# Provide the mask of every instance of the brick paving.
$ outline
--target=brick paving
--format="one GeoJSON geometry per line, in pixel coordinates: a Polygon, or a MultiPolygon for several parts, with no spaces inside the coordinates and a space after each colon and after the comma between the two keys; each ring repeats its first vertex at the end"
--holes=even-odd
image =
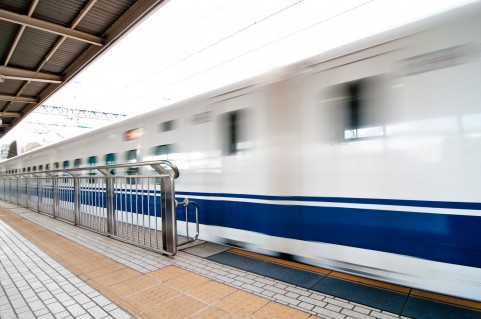
{"type": "Polygon", "coordinates": [[[232,318],[241,317],[264,318],[275,317],[274,312],[286,312],[285,318],[317,318],[349,319],[354,318],[382,319],[407,318],[303,288],[213,262],[181,251],[174,257],[169,257],[112,239],[5,202],[0,202],[7,209],[0,210],[0,237],[2,250],[0,274],[0,318],[157,318],[169,311],[169,317],[190,318],[232,318]],[[57,252],[47,247],[38,248],[16,230],[7,219],[8,212],[12,215],[41,226],[62,240],[75,243],[77,248],[66,258],[65,250],[57,252]],[[239,294],[245,297],[239,299],[253,305],[240,309],[229,301],[239,294]],[[86,252],[80,265],[75,260],[75,255],[84,248],[86,252]],[[87,268],[104,263],[102,271],[87,268]],[[208,293],[209,287],[221,294],[208,293]],[[41,251],[45,248],[54,258],[41,251]],[[180,305],[181,309],[175,310],[175,305],[180,305]],[[296,311],[296,316],[286,310],[296,311]],[[224,296],[221,291],[229,291],[224,296]]]}

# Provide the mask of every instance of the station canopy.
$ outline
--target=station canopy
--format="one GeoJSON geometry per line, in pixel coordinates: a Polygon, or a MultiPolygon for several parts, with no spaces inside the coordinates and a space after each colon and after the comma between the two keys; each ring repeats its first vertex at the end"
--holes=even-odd
{"type": "Polygon", "coordinates": [[[0,138],[26,116],[69,81],[140,21],[167,0],[1,0],[0,8],[0,138]]]}

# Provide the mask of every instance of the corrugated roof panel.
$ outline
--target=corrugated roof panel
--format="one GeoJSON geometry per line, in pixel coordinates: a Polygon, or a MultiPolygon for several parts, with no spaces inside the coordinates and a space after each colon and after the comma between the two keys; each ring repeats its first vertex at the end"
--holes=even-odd
{"type": "Polygon", "coordinates": [[[21,14],[25,14],[27,13],[32,1],[30,0],[2,0],[1,3],[1,8],[10,11],[21,14]]]}
{"type": "Polygon", "coordinates": [[[84,0],[58,0],[54,1],[39,1],[37,6],[32,17],[51,22],[61,25],[65,27],[70,27],[75,18],[79,13],[88,1],[84,0]]]}
{"type": "Polygon", "coordinates": [[[98,1],[84,18],[78,25],[76,29],[99,36],[103,35],[136,1],[134,0],[105,0],[103,1],[98,1]]]}
{"type": "Polygon", "coordinates": [[[10,65],[14,65],[22,68],[31,69],[36,69],[55,43],[59,36],[54,34],[45,32],[37,29],[27,27],[24,32],[17,46],[11,59],[10,65]]]}
{"type": "Polygon", "coordinates": [[[37,96],[45,89],[46,89],[49,84],[50,83],[43,82],[31,81],[29,85],[26,87],[22,93],[22,95],[23,97],[28,96],[37,96]]]}
{"type": "Polygon", "coordinates": [[[23,85],[23,81],[20,81],[8,79],[4,79],[4,82],[0,84],[1,92],[1,94],[8,95],[15,95],[22,86],[23,85]]]}
{"type": "MultiPolygon", "coordinates": [[[[82,19],[76,29],[101,37],[108,31],[112,30],[112,37],[107,39],[105,46],[89,45],[77,40],[66,39],[40,71],[60,75],[67,74],[63,83],[49,83],[32,81],[20,92],[26,82],[25,79],[6,79],[0,86],[0,96],[5,96],[0,102],[0,112],[10,110],[18,110],[24,117],[46,99],[62,87],[76,73],[84,68],[93,60],[101,54],[120,36],[134,24],[141,19],[155,7],[164,2],[163,0],[148,0],[144,1],[126,0],[98,0],[82,19]],[[10,103],[9,98],[18,94],[22,97],[29,97],[37,99],[38,103],[10,103]],[[124,15],[134,4],[137,8],[128,15],[124,15]]],[[[26,16],[35,4],[32,17],[65,27],[69,28],[90,0],[0,0],[0,8],[9,12],[26,16]]],[[[60,36],[45,30],[41,30],[27,26],[14,50],[7,67],[36,71],[43,60],[52,49],[60,36]]],[[[10,49],[14,47],[14,40],[20,28],[20,23],[0,19],[0,65],[5,65],[5,59],[10,49]]],[[[0,137],[18,123],[21,119],[5,118],[4,123],[11,123],[10,127],[0,127],[0,137]]]]}
{"type": "Polygon", "coordinates": [[[0,40],[1,38],[3,43],[7,43],[9,45],[0,45],[0,64],[3,65],[10,49],[11,44],[13,43],[18,30],[21,27],[18,25],[12,24],[2,20],[0,20],[0,40]]]}
{"type": "Polygon", "coordinates": [[[53,55],[50,60],[46,63],[41,71],[54,73],[58,74],[62,74],[64,71],[70,65],[86,50],[87,50],[90,44],[86,43],[80,42],[76,40],[67,38],[53,55]]]}
{"type": "Polygon", "coordinates": [[[9,105],[8,112],[14,112],[21,113],[24,108],[28,106],[28,103],[21,103],[15,102],[17,103],[12,103],[9,105]]]}

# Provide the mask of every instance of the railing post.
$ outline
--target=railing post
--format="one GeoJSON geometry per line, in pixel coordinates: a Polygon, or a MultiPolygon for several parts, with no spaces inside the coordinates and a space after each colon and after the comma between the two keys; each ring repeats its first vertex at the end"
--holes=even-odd
{"type": "Polygon", "coordinates": [[[175,197],[174,199],[175,193],[173,177],[167,176],[169,177],[161,177],[161,193],[162,235],[162,239],[163,251],[174,256],[177,252],[177,227],[175,197]]]}
{"type": "Polygon", "coordinates": [[[71,175],[73,176],[74,190],[74,223],[75,225],[79,224],[80,206],[80,185],[79,178],[76,178],[78,177],[71,175]]]}
{"type": "Polygon", "coordinates": [[[40,210],[42,198],[41,179],[40,177],[37,177],[37,211],[39,214],[41,210],[40,210]]]}
{"type": "Polygon", "coordinates": [[[20,179],[16,178],[16,202],[18,206],[19,204],[19,180],[20,179]]]}
{"type": "Polygon", "coordinates": [[[27,175],[26,180],[26,206],[28,210],[29,208],[29,202],[31,201],[30,188],[30,179],[27,175]]]}
{"type": "Polygon", "coordinates": [[[111,235],[115,235],[115,222],[114,201],[114,178],[112,177],[106,177],[106,195],[107,217],[107,232],[111,235]]]}
{"type": "Polygon", "coordinates": [[[47,174],[52,180],[52,194],[53,206],[52,204],[53,210],[53,217],[56,218],[58,217],[59,198],[58,193],[58,180],[59,179],[55,178],[55,174],[51,174],[47,173],[47,174]]]}
{"type": "Polygon", "coordinates": [[[115,227],[116,227],[115,215],[114,206],[114,190],[115,180],[114,175],[112,175],[107,169],[103,168],[97,170],[104,176],[106,183],[106,198],[107,220],[107,231],[109,235],[115,235],[116,231],[115,227]]]}

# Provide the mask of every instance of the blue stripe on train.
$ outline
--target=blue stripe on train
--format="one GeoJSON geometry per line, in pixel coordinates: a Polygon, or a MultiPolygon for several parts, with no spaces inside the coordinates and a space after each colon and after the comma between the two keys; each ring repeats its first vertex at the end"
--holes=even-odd
{"type": "Polygon", "coordinates": [[[199,203],[200,223],[205,224],[239,229],[261,233],[268,235],[307,241],[329,243],[405,255],[442,262],[475,267],[481,267],[481,241],[479,240],[481,232],[481,217],[443,214],[436,214],[366,209],[267,204],[247,202],[195,199],[199,203]]]}
{"type": "MultiPolygon", "coordinates": [[[[199,206],[199,219],[201,224],[239,229],[256,232],[272,236],[316,242],[328,243],[405,255],[441,262],[476,267],[481,267],[481,241],[479,240],[481,232],[481,217],[472,216],[407,212],[384,210],[332,207],[303,206],[301,203],[294,205],[269,204],[217,199],[195,199],[199,206]]],[[[116,197],[116,209],[132,212],[140,212],[145,214],[155,206],[159,218],[160,216],[160,196],[154,196],[154,192],[149,192],[149,196],[133,195],[122,193],[116,197]]],[[[399,200],[398,207],[402,203],[412,207],[414,203],[438,203],[431,206],[417,205],[425,207],[477,207],[478,203],[465,203],[439,202],[409,201],[399,200]]],[[[254,199],[296,200],[293,198],[249,195],[254,199]]],[[[221,194],[203,194],[201,196],[218,196],[234,198],[241,198],[241,195],[221,194]]],[[[177,211],[178,220],[185,220],[184,208],[180,206],[177,211]]],[[[176,192],[179,197],[198,196],[199,193],[176,192]]],[[[342,203],[360,202],[348,199],[342,203]]],[[[370,203],[379,202],[375,199],[370,199],[370,203]]],[[[86,192],[87,196],[92,196],[93,192],[86,192]]],[[[105,201],[97,203],[105,207],[105,201]]],[[[315,201],[311,197],[310,202],[315,201]]]]}
{"type": "Polygon", "coordinates": [[[320,202],[329,203],[358,204],[388,205],[397,206],[423,207],[434,208],[460,209],[475,210],[481,210],[481,203],[477,202],[463,202],[441,201],[413,200],[391,199],[365,198],[330,197],[297,196],[278,196],[266,195],[244,194],[211,193],[190,192],[176,192],[176,196],[199,196],[220,197],[237,198],[263,200],[288,201],[320,202]]]}

